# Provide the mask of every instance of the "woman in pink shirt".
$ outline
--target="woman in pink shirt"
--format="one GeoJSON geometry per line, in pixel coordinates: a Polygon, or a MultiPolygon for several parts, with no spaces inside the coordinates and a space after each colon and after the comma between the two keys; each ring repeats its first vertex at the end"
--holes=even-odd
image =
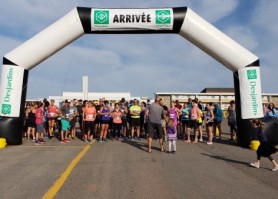
{"type": "Polygon", "coordinates": [[[113,126],[114,127],[113,130],[114,137],[117,140],[121,139],[120,138],[120,134],[122,126],[122,112],[121,112],[118,104],[116,104],[115,107],[114,111],[112,112],[113,126]],[[117,131],[118,137],[116,138],[116,131],[117,131]]]}
{"type": "Polygon", "coordinates": [[[88,101],[87,105],[84,109],[83,111],[84,129],[84,142],[86,142],[86,144],[89,140],[89,138],[91,142],[93,142],[94,126],[95,126],[94,122],[96,118],[96,110],[94,105],[93,102],[89,101],[88,101]]]}

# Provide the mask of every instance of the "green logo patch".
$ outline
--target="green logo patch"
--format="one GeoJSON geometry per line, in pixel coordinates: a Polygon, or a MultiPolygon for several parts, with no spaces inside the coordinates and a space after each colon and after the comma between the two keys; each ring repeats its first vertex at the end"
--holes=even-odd
{"type": "Polygon", "coordinates": [[[156,10],[156,24],[170,24],[171,22],[171,14],[170,10],[156,10]]]}
{"type": "Polygon", "coordinates": [[[247,70],[248,81],[249,80],[257,79],[257,71],[255,70],[247,70]]]}
{"type": "Polygon", "coordinates": [[[94,13],[94,24],[109,24],[109,11],[107,10],[95,10],[94,13]]]}
{"type": "Polygon", "coordinates": [[[1,113],[4,114],[11,114],[11,105],[7,104],[2,104],[2,109],[1,113]]]}

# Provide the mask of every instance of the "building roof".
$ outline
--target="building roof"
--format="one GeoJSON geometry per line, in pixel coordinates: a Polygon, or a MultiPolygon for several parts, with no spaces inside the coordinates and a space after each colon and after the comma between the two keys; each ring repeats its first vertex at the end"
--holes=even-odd
{"type": "Polygon", "coordinates": [[[234,88],[205,88],[200,92],[203,93],[234,93],[234,88]]]}

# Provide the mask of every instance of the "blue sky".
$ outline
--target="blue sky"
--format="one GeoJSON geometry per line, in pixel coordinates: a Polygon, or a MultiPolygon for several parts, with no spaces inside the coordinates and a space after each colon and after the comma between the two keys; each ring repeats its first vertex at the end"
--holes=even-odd
{"type": "MultiPolygon", "coordinates": [[[[232,72],[230,71],[186,40],[178,35],[155,34],[157,35],[85,35],[40,64],[30,71],[27,98],[47,97],[51,95],[61,95],[63,91],[77,92],[82,90],[82,75],[89,75],[89,92],[130,92],[134,96],[146,96],[153,97],[153,92],[198,92],[207,87],[233,87],[233,81],[232,72]]],[[[260,58],[262,75],[262,86],[263,92],[271,92],[278,93],[278,89],[275,84],[277,77],[278,68],[276,58],[278,54],[278,25],[276,8],[278,7],[278,1],[252,0],[150,0],[51,0],[44,1],[35,0],[1,0],[0,13],[0,53],[2,57],[7,53],[51,24],[77,6],[107,8],[151,8],[187,6],[260,58]]]]}

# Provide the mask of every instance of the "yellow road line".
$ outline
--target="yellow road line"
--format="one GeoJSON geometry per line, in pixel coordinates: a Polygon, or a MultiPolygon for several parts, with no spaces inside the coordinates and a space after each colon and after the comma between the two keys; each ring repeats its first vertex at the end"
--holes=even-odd
{"type": "Polygon", "coordinates": [[[53,185],[43,197],[43,199],[51,199],[55,197],[55,196],[63,185],[72,171],[80,160],[85,154],[89,149],[91,146],[91,144],[87,145],[83,148],[83,149],[74,159],[69,165],[65,171],[64,171],[60,177],[53,185]]]}

